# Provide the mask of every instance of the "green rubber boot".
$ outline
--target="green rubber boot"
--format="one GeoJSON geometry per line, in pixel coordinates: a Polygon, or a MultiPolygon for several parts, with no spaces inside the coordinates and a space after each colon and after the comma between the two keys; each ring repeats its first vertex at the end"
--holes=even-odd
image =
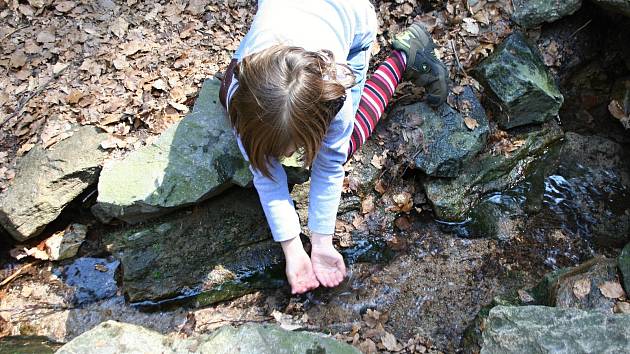
{"type": "Polygon", "coordinates": [[[428,104],[435,107],[445,102],[448,95],[448,73],[445,65],[434,54],[435,44],[430,34],[420,23],[417,22],[412,24],[409,28],[395,36],[393,42],[393,48],[405,52],[407,56],[407,66],[404,75],[405,79],[413,81],[416,85],[425,87],[427,93],[426,98],[428,104]]]}

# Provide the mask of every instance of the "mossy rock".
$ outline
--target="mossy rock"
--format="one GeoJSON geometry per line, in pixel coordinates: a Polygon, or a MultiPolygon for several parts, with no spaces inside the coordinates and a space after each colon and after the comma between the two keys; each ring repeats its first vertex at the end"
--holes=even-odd
{"type": "Polygon", "coordinates": [[[506,129],[532,124],[539,124],[558,116],[559,110],[563,103],[564,99],[552,77],[545,66],[537,49],[528,42],[522,33],[516,32],[508,37],[490,56],[482,61],[474,70],[474,75],[484,86],[491,97],[490,102],[495,113],[494,118],[501,128],[506,129]]]}

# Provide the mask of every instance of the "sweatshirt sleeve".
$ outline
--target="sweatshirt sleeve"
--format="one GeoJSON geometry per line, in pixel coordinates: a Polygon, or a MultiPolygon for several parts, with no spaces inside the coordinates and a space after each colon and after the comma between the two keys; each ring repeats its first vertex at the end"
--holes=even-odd
{"type": "MultiPolygon", "coordinates": [[[[257,192],[274,240],[278,242],[286,241],[298,236],[301,231],[300,223],[292,200],[289,193],[286,173],[280,162],[274,159],[270,165],[269,170],[273,179],[266,177],[261,173],[250,165],[250,170],[254,177],[253,182],[257,192]]],[[[239,148],[244,157],[248,160],[248,157],[243,147],[239,137],[237,135],[237,140],[239,148]]]]}
{"type": "Polygon", "coordinates": [[[350,138],[354,127],[354,115],[352,111],[352,100],[348,89],[347,98],[341,110],[333,120],[324,139],[321,147],[313,163],[311,175],[311,183],[309,197],[309,208],[308,227],[311,232],[328,235],[334,234],[337,212],[341,197],[343,182],[345,176],[343,165],[346,162],[350,138]]]}

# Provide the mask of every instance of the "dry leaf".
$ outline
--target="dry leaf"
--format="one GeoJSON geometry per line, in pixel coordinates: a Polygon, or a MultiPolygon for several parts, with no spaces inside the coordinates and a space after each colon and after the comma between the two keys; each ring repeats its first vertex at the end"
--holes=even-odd
{"type": "Polygon", "coordinates": [[[55,9],[60,12],[64,13],[68,12],[73,9],[76,5],[73,1],[60,1],[62,2],[58,2],[55,6],[55,9]]]}
{"type": "Polygon", "coordinates": [[[527,291],[520,289],[517,292],[521,301],[524,303],[531,303],[535,301],[535,300],[527,291]]]}
{"type": "Polygon", "coordinates": [[[382,169],[384,164],[385,158],[385,156],[381,155],[380,156],[376,154],[372,157],[371,162],[371,164],[378,169],[382,169]]]}
{"type": "Polygon", "coordinates": [[[383,184],[382,180],[378,179],[380,180],[377,180],[374,187],[375,191],[376,191],[380,194],[381,194],[385,193],[385,189],[386,190],[383,184]]]}
{"type": "Polygon", "coordinates": [[[602,295],[607,298],[616,299],[625,296],[625,293],[621,286],[619,282],[607,281],[598,286],[602,295]]]}
{"type": "Polygon", "coordinates": [[[39,32],[36,38],[36,41],[40,43],[51,43],[55,41],[56,40],[56,36],[52,33],[44,30],[39,32]]]}
{"type": "Polygon", "coordinates": [[[17,50],[11,55],[9,61],[9,65],[13,68],[18,68],[24,66],[26,62],[27,58],[23,50],[17,50]]]}
{"type": "Polygon", "coordinates": [[[473,118],[469,117],[465,117],[464,120],[464,122],[468,129],[473,130],[478,127],[479,127],[479,123],[473,118]]]}
{"type": "Polygon", "coordinates": [[[630,303],[626,302],[617,302],[614,307],[613,310],[614,313],[619,313],[630,314],[630,303]]]}
{"type": "Polygon", "coordinates": [[[370,195],[362,201],[361,206],[361,212],[362,214],[366,214],[370,213],[375,210],[374,209],[374,199],[373,195],[370,195]]]}
{"type": "Polygon", "coordinates": [[[612,116],[620,120],[626,117],[626,114],[621,104],[616,100],[612,100],[608,106],[608,109],[612,116]]]}
{"type": "Polygon", "coordinates": [[[393,195],[392,199],[396,205],[395,211],[410,212],[413,208],[413,200],[412,196],[408,191],[407,193],[406,191],[401,193],[393,195]]]}
{"type": "Polygon", "coordinates": [[[574,283],[573,288],[573,293],[578,299],[582,299],[584,298],[590,293],[591,289],[591,283],[590,279],[586,278],[585,278],[578,280],[574,283]]]}
{"type": "Polygon", "coordinates": [[[381,337],[381,341],[384,347],[389,351],[396,351],[401,350],[400,346],[397,345],[397,341],[394,335],[388,332],[384,332],[386,333],[382,336],[381,337]]]}
{"type": "Polygon", "coordinates": [[[406,216],[402,216],[404,217],[397,218],[395,221],[395,224],[400,230],[405,231],[410,229],[411,228],[411,224],[406,216]]]}

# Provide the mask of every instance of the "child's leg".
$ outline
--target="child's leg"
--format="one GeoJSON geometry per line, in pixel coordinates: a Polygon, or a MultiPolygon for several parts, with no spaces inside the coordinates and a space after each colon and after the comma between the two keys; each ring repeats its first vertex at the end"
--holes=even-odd
{"type": "Polygon", "coordinates": [[[388,59],[385,60],[376,70],[369,80],[365,84],[358,107],[355,118],[354,130],[351,139],[348,154],[348,160],[352,155],[367,139],[371,134],[382,115],[396,88],[401,81],[406,68],[406,57],[404,53],[400,51],[394,50],[388,59]]]}

